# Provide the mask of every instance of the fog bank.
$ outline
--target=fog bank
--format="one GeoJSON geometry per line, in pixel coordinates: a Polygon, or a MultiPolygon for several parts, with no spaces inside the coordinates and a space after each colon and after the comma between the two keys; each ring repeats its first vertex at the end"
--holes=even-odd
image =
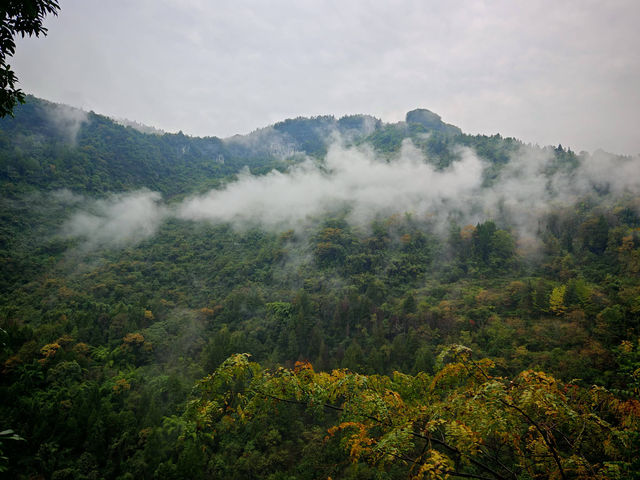
{"type": "Polygon", "coordinates": [[[146,190],[112,196],[104,200],[91,201],[74,213],[64,226],[66,236],[81,239],[87,247],[120,246],[138,242],[153,235],[163,220],[173,218],[197,222],[230,223],[237,229],[252,226],[280,230],[303,227],[327,214],[346,211],[349,223],[366,228],[375,217],[410,212],[416,219],[425,220],[436,230],[445,231],[452,219],[463,225],[495,218],[512,228],[518,237],[535,237],[541,215],[553,207],[570,205],[579,198],[595,191],[607,192],[609,197],[640,193],[640,159],[600,153],[577,156],[578,166],[562,165],[551,150],[523,146],[488,184],[485,177],[489,164],[468,148],[456,147],[457,160],[440,171],[409,140],[405,140],[399,153],[389,161],[381,157],[368,147],[345,147],[339,142],[332,144],[323,162],[315,162],[309,159],[291,167],[284,173],[274,170],[264,176],[253,175],[245,168],[232,183],[201,195],[191,196],[176,204],[165,205],[159,193],[146,190]]]}

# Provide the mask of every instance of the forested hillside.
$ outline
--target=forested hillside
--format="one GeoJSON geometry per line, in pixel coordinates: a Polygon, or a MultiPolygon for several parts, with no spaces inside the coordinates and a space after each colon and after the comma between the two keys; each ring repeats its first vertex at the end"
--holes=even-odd
{"type": "Polygon", "coordinates": [[[485,478],[640,478],[640,159],[529,145],[512,138],[467,135],[426,109],[407,113],[406,121],[389,125],[366,115],[290,119],[243,136],[195,138],[181,134],[147,134],[97,115],[31,98],[9,118],[0,119],[0,472],[14,479],[252,478],[289,479],[485,478]]]}

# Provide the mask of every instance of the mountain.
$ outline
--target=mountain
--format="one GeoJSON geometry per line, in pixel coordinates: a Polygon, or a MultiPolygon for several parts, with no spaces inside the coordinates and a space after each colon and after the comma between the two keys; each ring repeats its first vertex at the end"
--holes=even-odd
{"type": "MultiPolygon", "coordinates": [[[[15,118],[0,119],[0,185],[4,193],[22,192],[31,187],[49,190],[69,187],[72,191],[100,193],[146,188],[171,196],[219,185],[220,179],[228,178],[246,167],[257,173],[265,173],[274,168],[282,169],[304,156],[322,157],[338,135],[347,144],[372,144],[376,149],[389,153],[397,152],[404,138],[411,139],[436,162],[444,166],[452,160],[448,147],[458,142],[476,146],[487,142],[487,137],[467,137],[456,127],[443,123],[437,115],[425,110],[415,110],[407,114],[407,121],[394,124],[385,124],[372,116],[352,115],[337,119],[332,116],[289,119],[245,135],[236,135],[227,139],[190,137],[180,133],[146,134],[133,127],[127,127],[98,114],[29,97],[27,103],[15,109],[15,118]]],[[[493,151],[487,153],[487,158],[500,160],[500,150],[512,151],[514,142],[509,139],[504,141],[494,141],[493,151]]]]}
{"type": "Polygon", "coordinates": [[[465,134],[425,108],[408,112],[405,121],[390,124],[366,115],[288,119],[244,135],[222,138],[139,132],[100,115],[33,98],[0,124],[0,472],[18,479],[237,478],[305,479],[320,478],[640,478],[640,379],[640,186],[638,158],[530,145],[512,138],[465,134]]]}
{"type": "Polygon", "coordinates": [[[15,118],[0,119],[2,160],[0,181],[4,192],[27,185],[44,189],[70,188],[75,191],[104,192],[146,187],[170,195],[193,190],[199,185],[209,186],[216,185],[216,180],[237,173],[243,166],[262,172],[284,165],[283,161],[297,153],[308,155],[321,155],[325,152],[333,132],[358,140],[382,123],[372,117],[362,116],[345,117],[338,120],[332,117],[299,118],[285,121],[245,136],[238,135],[225,140],[214,137],[198,138],[177,134],[145,134],[132,127],[126,127],[106,117],[93,113],[29,97],[27,104],[16,109],[15,118]]]}

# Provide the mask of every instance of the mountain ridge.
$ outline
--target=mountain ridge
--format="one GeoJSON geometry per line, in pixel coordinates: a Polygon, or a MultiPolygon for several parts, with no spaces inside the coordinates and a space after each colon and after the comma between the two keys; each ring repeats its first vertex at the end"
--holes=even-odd
{"type": "Polygon", "coordinates": [[[425,109],[409,111],[404,122],[386,123],[370,115],[355,114],[336,118],[331,115],[287,119],[243,135],[236,135],[223,139],[215,136],[193,137],[181,133],[145,133],[105,116],[29,96],[26,104],[16,108],[15,118],[0,119],[0,185],[5,193],[18,192],[30,188],[69,188],[75,191],[101,192],[116,191],[145,187],[172,196],[182,192],[208,188],[218,185],[221,179],[230,178],[246,167],[258,175],[276,169],[282,170],[306,157],[321,158],[327,153],[328,146],[339,138],[348,145],[369,144],[383,155],[391,155],[398,152],[404,140],[409,139],[421,149],[428,158],[441,167],[450,164],[453,158],[452,147],[456,144],[486,148],[487,138],[494,138],[493,153],[487,150],[488,158],[501,156],[498,150],[509,149],[514,140],[500,137],[472,136],[463,134],[458,127],[444,123],[437,114],[425,109]]]}

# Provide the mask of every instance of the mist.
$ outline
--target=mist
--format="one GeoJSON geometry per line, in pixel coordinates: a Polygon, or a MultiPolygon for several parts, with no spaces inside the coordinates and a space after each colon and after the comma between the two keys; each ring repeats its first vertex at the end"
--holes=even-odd
{"type": "Polygon", "coordinates": [[[337,143],[330,147],[324,162],[319,165],[308,160],[283,173],[275,170],[264,176],[253,176],[247,171],[243,172],[235,182],[220,190],[213,190],[204,195],[189,198],[175,210],[179,218],[217,222],[231,222],[239,225],[258,224],[271,228],[291,228],[309,221],[328,212],[349,209],[349,221],[360,226],[366,225],[375,215],[410,211],[425,212],[445,202],[453,202],[481,187],[482,162],[468,150],[462,151],[462,159],[449,169],[440,172],[425,162],[419,151],[409,142],[405,142],[399,156],[389,162],[379,159],[369,148],[345,148],[337,143]]]}
{"type": "Polygon", "coordinates": [[[593,155],[584,155],[578,174],[578,178],[582,181],[587,183],[579,185],[579,189],[591,188],[606,189],[610,191],[615,195],[628,194],[640,194],[640,157],[622,156],[618,156],[605,152],[601,150],[597,150],[593,155]]]}
{"type": "Polygon", "coordinates": [[[65,237],[80,239],[82,249],[93,249],[103,247],[121,247],[137,243],[154,235],[161,222],[167,217],[167,207],[161,203],[161,197],[159,193],[145,190],[135,192],[115,195],[105,199],[87,201],[81,210],[72,215],[63,225],[61,234],[65,237]]]}
{"type": "Polygon", "coordinates": [[[61,104],[48,104],[46,108],[46,115],[49,120],[62,136],[66,138],[68,142],[74,145],[76,144],[77,136],[82,126],[90,121],[87,112],[80,109],[61,104]]]}
{"type": "Polygon", "coordinates": [[[596,190],[609,192],[609,198],[640,192],[640,159],[597,152],[593,155],[581,154],[577,168],[559,165],[553,149],[522,146],[501,169],[489,186],[485,185],[485,174],[489,164],[477,156],[472,149],[455,147],[456,160],[446,169],[438,170],[410,140],[405,140],[398,155],[387,162],[368,147],[345,147],[338,141],[331,146],[323,163],[314,163],[309,160],[292,168],[286,173],[275,171],[263,176],[254,176],[245,170],[235,182],[221,189],[187,199],[175,209],[177,217],[197,221],[230,222],[237,226],[257,224],[269,228],[291,228],[301,225],[327,213],[343,210],[349,211],[347,218],[354,226],[366,227],[375,216],[410,212],[415,218],[427,220],[436,231],[446,231],[451,219],[467,225],[498,218],[519,237],[535,237],[540,217],[551,208],[570,205],[596,190]]]}
{"type": "Polygon", "coordinates": [[[472,224],[492,219],[511,229],[518,239],[535,239],[541,216],[551,208],[570,205],[583,196],[598,191],[606,191],[608,198],[640,193],[639,158],[619,157],[599,152],[593,155],[580,154],[576,168],[559,167],[553,149],[522,146],[487,186],[485,176],[489,164],[467,147],[455,147],[456,160],[446,169],[437,169],[410,140],[405,140],[398,154],[390,159],[382,158],[368,146],[346,147],[339,141],[332,145],[323,161],[307,159],[283,172],[274,170],[264,175],[253,175],[246,167],[234,181],[221,188],[171,204],[163,203],[160,193],[143,190],[92,202],[75,213],[65,224],[65,236],[80,238],[86,248],[132,244],[151,237],[166,218],[174,218],[192,222],[230,223],[237,229],[260,227],[278,231],[304,228],[332,213],[344,214],[351,224],[365,230],[375,217],[407,212],[437,232],[446,232],[452,220],[462,224],[472,224]]]}

